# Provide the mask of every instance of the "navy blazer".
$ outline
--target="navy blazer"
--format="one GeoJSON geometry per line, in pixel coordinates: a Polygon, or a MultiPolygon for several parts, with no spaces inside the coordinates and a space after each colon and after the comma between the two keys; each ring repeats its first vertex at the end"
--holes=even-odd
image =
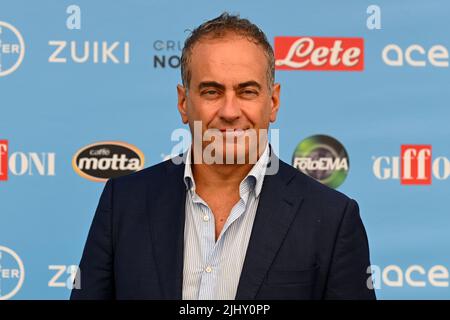
{"type": "MultiPolygon", "coordinates": [[[[235,299],[375,299],[374,289],[368,289],[369,275],[366,270],[370,266],[368,241],[356,202],[339,192],[325,186],[280,160],[278,174],[265,176],[258,207],[235,299]]],[[[103,192],[90,229],[80,264],[81,289],[73,289],[71,299],[182,299],[185,206],[186,188],[183,180],[184,164],[176,165],[169,160],[133,174],[109,180],[103,192]]]]}

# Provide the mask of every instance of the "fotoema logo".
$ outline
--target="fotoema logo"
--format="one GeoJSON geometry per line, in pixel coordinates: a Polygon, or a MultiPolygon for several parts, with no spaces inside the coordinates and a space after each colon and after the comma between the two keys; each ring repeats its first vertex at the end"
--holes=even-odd
{"type": "Polygon", "coordinates": [[[12,25],[4,21],[0,21],[0,77],[8,75],[15,71],[20,65],[22,63],[25,53],[25,45],[24,40],[22,36],[18,30],[12,25]]]}
{"type": "Polygon", "coordinates": [[[332,37],[282,37],[275,37],[274,43],[275,67],[278,70],[299,70],[322,71],[362,71],[364,68],[364,38],[332,37]]]}
{"type": "Polygon", "coordinates": [[[138,148],[128,143],[113,141],[106,141],[104,142],[98,142],[81,148],[74,156],[72,160],[73,169],[81,176],[92,181],[104,182],[111,178],[126,175],[141,170],[144,166],[144,155],[138,148]]]}
{"type": "Polygon", "coordinates": [[[345,149],[341,143],[332,137],[325,135],[314,135],[305,139],[298,144],[294,152],[292,160],[293,166],[309,176],[330,187],[335,188],[339,187],[344,181],[346,179],[349,169],[349,158],[345,149]]]}
{"type": "Polygon", "coordinates": [[[25,278],[25,271],[23,263],[20,257],[11,249],[0,245],[0,300],[6,300],[11,298],[18,293],[22,286],[25,278]]]}

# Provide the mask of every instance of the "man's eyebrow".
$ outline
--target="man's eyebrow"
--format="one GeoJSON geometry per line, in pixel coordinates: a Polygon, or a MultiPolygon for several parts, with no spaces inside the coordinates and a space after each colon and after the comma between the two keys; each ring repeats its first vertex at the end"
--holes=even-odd
{"type": "Polygon", "coordinates": [[[257,82],[253,80],[249,81],[246,82],[242,83],[241,83],[236,86],[236,89],[240,89],[253,86],[254,87],[258,88],[259,90],[261,89],[261,85],[257,82]]]}
{"type": "Polygon", "coordinates": [[[204,81],[199,83],[198,88],[200,90],[204,88],[212,87],[217,88],[223,91],[224,89],[225,91],[225,86],[217,82],[213,81],[204,81]]]}
{"type": "MultiPolygon", "coordinates": [[[[211,88],[209,87],[217,88],[223,91],[225,90],[225,86],[215,81],[205,81],[199,83],[198,88],[200,90],[206,88],[211,88]]],[[[234,89],[241,89],[252,86],[258,88],[260,91],[262,87],[257,81],[252,80],[237,84],[234,89]]]]}

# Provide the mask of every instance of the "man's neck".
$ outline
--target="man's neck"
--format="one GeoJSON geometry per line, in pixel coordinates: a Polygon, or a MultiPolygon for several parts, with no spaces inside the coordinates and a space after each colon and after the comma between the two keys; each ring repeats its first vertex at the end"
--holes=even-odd
{"type": "MultiPolygon", "coordinates": [[[[192,152],[191,157],[191,170],[197,189],[205,191],[236,191],[238,192],[241,181],[247,176],[255,164],[254,163],[238,164],[216,164],[196,163],[193,161],[194,157],[194,150],[191,149],[192,152]]],[[[266,149],[270,148],[267,143],[264,148],[258,148],[258,152],[257,161],[259,161],[266,149]]],[[[245,158],[249,160],[251,158],[247,157],[245,158]]]]}
{"type": "Polygon", "coordinates": [[[197,188],[204,190],[206,189],[213,190],[223,190],[238,189],[241,182],[247,175],[253,167],[253,164],[236,164],[232,165],[228,164],[215,164],[211,165],[205,164],[192,164],[191,168],[197,188]]]}

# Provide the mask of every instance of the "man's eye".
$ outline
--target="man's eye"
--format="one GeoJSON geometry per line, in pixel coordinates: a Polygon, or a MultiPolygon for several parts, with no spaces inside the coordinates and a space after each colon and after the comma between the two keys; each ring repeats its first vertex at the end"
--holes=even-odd
{"type": "Polygon", "coordinates": [[[243,93],[242,94],[246,96],[255,96],[259,93],[253,90],[245,90],[241,92],[243,93]]]}
{"type": "Polygon", "coordinates": [[[205,91],[201,94],[206,95],[215,95],[219,93],[215,90],[208,90],[206,91],[205,91]]]}

